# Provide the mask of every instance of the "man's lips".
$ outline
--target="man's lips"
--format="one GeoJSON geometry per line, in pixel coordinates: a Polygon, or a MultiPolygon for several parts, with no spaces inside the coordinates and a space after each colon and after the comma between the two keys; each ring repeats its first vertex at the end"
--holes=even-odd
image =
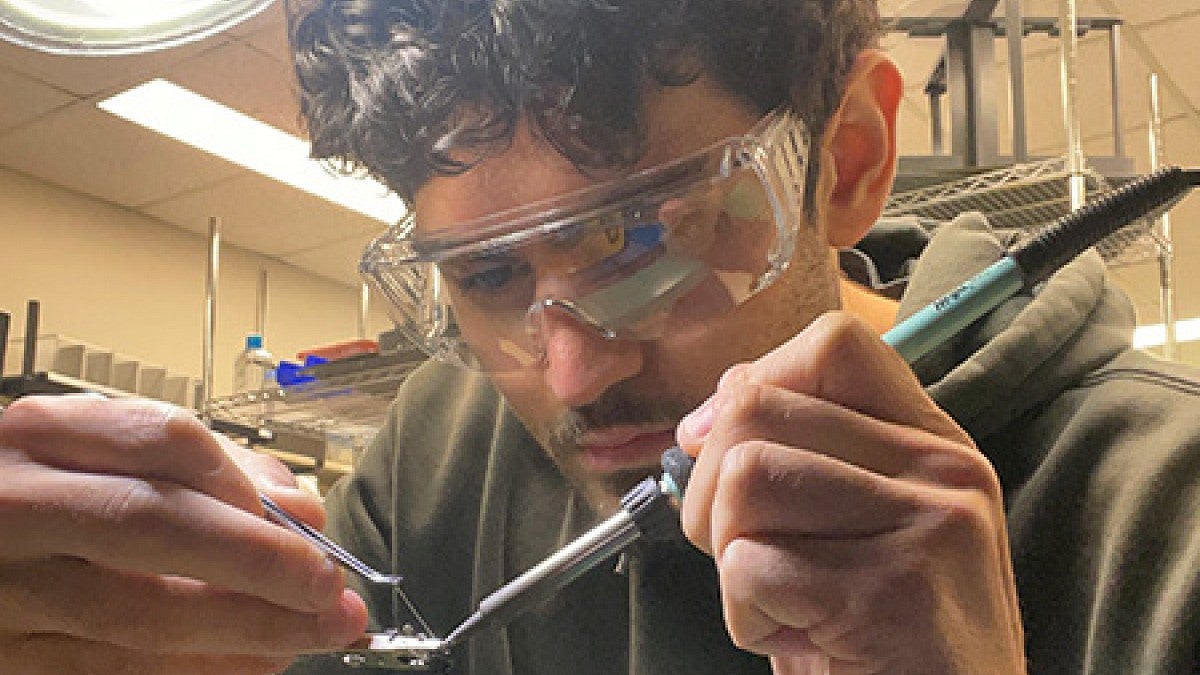
{"type": "Polygon", "coordinates": [[[588,431],[581,438],[579,444],[582,451],[582,461],[587,469],[600,473],[611,473],[624,470],[657,467],[662,453],[674,444],[674,426],[660,425],[650,426],[621,426],[588,431]]]}

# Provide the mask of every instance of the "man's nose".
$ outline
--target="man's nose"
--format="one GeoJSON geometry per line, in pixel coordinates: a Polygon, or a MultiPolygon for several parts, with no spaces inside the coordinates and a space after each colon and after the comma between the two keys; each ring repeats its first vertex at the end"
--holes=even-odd
{"type": "Polygon", "coordinates": [[[544,378],[556,398],[569,407],[576,407],[592,403],[609,387],[637,374],[643,367],[643,353],[640,344],[634,340],[606,337],[601,330],[560,306],[551,304],[542,306],[530,315],[530,329],[536,333],[535,337],[541,344],[545,364],[544,378]]]}

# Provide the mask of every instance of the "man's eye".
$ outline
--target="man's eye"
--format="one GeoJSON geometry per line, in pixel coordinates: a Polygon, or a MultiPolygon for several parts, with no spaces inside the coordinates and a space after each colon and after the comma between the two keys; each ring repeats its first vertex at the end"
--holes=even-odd
{"type": "Polygon", "coordinates": [[[530,266],[526,263],[510,263],[476,268],[472,270],[461,270],[452,276],[465,291],[483,293],[501,293],[510,292],[524,281],[531,272],[530,266]]]}

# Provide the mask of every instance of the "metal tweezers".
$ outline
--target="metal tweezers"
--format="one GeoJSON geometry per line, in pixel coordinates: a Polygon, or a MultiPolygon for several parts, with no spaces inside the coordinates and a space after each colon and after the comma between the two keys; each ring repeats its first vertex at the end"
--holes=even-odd
{"type": "Polygon", "coordinates": [[[403,577],[399,575],[387,574],[377,571],[342,547],[314,528],[295,518],[266,495],[259,493],[259,499],[266,512],[272,519],[303,537],[339,564],[371,583],[390,586],[392,590],[393,606],[393,620],[397,619],[398,603],[403,603],[428,636],[432,636],[433,632],[418,610],[404,592],[401,584],[403,577]]]}
{"type": "Polygon", "coordinates": [[[402,576],[378,572],[327,537],[319,531],[292,516],[270,498],[260,493],[258,498],[269,516],[280,524],[295,532],[306,539],[327,555],[347,569],[357,574],[371,583],[396,586],[402,582],[402,576]]]}

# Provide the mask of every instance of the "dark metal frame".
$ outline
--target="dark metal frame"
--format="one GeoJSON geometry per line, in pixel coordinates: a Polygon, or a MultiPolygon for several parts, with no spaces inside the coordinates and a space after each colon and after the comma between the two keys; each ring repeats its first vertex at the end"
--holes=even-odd
{"type": "MultiPolygon", "coordinates": [[[[1023,17],[1019,0],[1005,0],[1004,17],[998,21],[992,18],[1000,0],[971,0],[960,17],[899,17],[887,21],[888,31],[904,33],[913,38],[942,38],[946,42],[944,53],[927,80],[925,88],[931,111],[931,155],[901,157],[900,177],[937,176],[940,181],[948,173],[994,168],[1031,159],[1027,149],[1024,68],[1021,40],[1030,33],[1059,34],[1059,19],[1052,17],[1023,17]],[[1012,155],[1002,155],[998,149],[997,116],[998,102],[995,68],[995,41],[999,36],[1007,39],[1012,100],[1012,155]],[[946,132],[942,124],[943,99],[947,99],[950,112],[950,149],[946,148],[946,132]]],[[[1082,36],[1095,29],[1109,32],[1113,142],[1113,156],[1089,157],[1089,163],[1104,175],[1118,180],[1135,174],[1132,159],[1126,156],[1121,131],[1120,92],[1120,30],[1123,20],[1109,17],[1091,17],[1078,19],[1076,30],[1082,36]]]]}

